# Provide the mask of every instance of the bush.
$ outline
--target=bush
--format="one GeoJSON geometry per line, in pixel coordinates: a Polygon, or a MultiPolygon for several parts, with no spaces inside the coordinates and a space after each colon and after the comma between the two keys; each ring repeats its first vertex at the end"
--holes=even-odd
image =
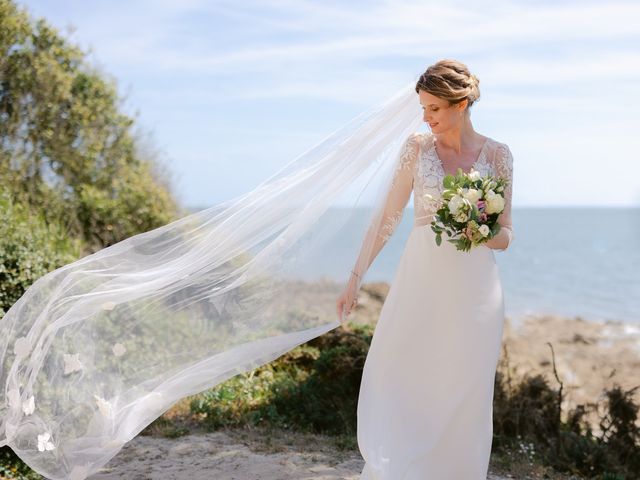
{"type": "Polygon", "coordinates": [[[130,165],[122,166],[122,173],[112,180],[110,189],[101,188],[91,184],[83,184],[78,189],[78,194],[73,205],[85,240],[96,249],[103,248],[135,235],[164,225],[176,219],[178,212],[168,191],[161,185],[153,181],[152,164],[148,162],[138,162],[135,166],[130,165]]]}
{"type": "Polygon", "coordinates": [[[12,198],[6,194],[0,195],[0,273],[0,319],[6,312],[33,282],[48,272],[77,259],[81,251],[81,241],[69,239],[63,228],[54,222],[47,221],[43,215],[34,213],[24,206],[13,202],[12,198]]]}
{"type": "Polygon", "coordinates": [[[206,392],[195,397],[191,403],[192,411],[204,417],[206,422],[213,428],[246,424],[253,424],[332,434],[354,434],[356,429],[357,400],[364,363],[372,335],[370,326],[335,329],[291,350],[275,360],[249,373],[238,375],[206,392]]]}
{"type": "Polygon", "coordinates": [[[554,372],[559,383],[559,390],[554,390],[542,376],[525,377],[513,382],[509,374],[508,355],[504,355],[495,379],[493,425],[494,440],[493,445],[495,451],[506,451],[528,443],[534,445],[536,454],[543,463],[557,471],[600,480],[621,480],[637,478],[637,474],[640,470],[640,429],[637,425],[639,407],[633,403],[631,394],[637,387],[625,392],[617,385],[605,391],[605,404],[592,403],[587,405],[579,405],[567,412],[567,421],[561,421],[561,411],[563,384],[554,368],[554,372]],[[599,413],[601,435],[594,435],[584,416],[591,411],[599,413]]]}
{"type": "Polygon", "coordinates": [[[276,412],[279,419],[304,430],[335,435],[342,434],[355,434],[357,423],[357,404],[363,368],[371,338],[365,331],[351,331],[343,328],[332,330],[308,343],[319,349],[320,353],[317,359],[313,362],[309,376],[302,383],[281,386],[275,383],[274,388],[278,388],[278,393],[269,404],[262,407],[276,412]]]}

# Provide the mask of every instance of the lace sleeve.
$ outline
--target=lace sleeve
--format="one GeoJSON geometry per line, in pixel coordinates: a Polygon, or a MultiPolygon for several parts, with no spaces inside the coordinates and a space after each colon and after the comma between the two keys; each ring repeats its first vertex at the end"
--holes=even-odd
{"type": "Polygon", "coordinates": [[[497,150],[495,166],[496,175],[505,178],[508,183],[504,191],[505,205],[504,211],[500,215],[497,220],[501,227],[507,229],[508,235],[508,241],[507,246],[503,249],[497,249],[501,251],[507,250],[513,239],[512,212],[513,172],[513,157],[509,147],[505,144],[500,144],[497,150]]]}
{"type": "Polygon", "coordinates": [[[394,172],[391,187],[387,197],[378,235],[382,243],[380,249],[386,243],[393,234],[402,218],[404,209],[410,197],[413,187],[413,175],[419,148],[419,134],[414,132],[405,142],[402,148],[398,162],[394,172]]]}
{"type": "Polygon", "coordinates": [[[413,133],[405,141],[400,150],[393,172],[392,180],[379,217],[369,226],[359,255],[352,272],[358,276],[360,282],[371,264],[379,252],[393,234],[403,215],[403,211],[410,197],[413,187],[413,175],[420,146],[420,133],[413,133]]]}

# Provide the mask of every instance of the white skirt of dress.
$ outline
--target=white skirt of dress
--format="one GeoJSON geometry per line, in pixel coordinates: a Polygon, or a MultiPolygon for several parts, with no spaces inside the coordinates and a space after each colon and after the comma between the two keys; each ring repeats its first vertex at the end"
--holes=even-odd
{"type": "Polygon", "coordinates": [[[358,446],[366,463],[359,480],[486,480],[492,441],[492,410],[495,374],[499,357],[504,319],[504,298],[498,269],[493,250],[485,246],[475,247],[469,252],[460,251],[443,236],[440,247],[435,244],[435,234],[428,225],[413,225],[379,318],[365,363],[358,401],[358,446]]]}

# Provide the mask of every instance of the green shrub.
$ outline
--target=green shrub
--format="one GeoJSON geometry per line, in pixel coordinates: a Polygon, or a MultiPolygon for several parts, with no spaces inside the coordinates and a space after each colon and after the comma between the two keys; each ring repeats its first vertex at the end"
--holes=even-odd
{"type": "Polygon", "coordinates": [[[56,223],[47,221],[42,214],[35,214],[23,205],[16,203],[6,193],[0,196],[0,319],[6,312],[33,282],[48,272],[77,259],[81,251],[81,242],[69,238],[65,230],[56,223]]]}
{"type": "Polygon", "coordinates": [[[153,181],[152,164],[148,162],[137,162],[133,165],[122,165],[121,174],[114,177],[108,189],[91,184],[83,184],[78,187],[77,197],[72,204],[83,233],[84,240],[95,247],[95,249],[105,247],[140,233],[145,232],[169,223],[177,218],[178,212],[168,191],[161,185],[153,181]]]}
{"type": "Polygon", "coordinates": [[[356,427],[357,400],[364,363],[370,342],[372,329],[367,326],[335,329],[293,349],[272,362],[249,373],[238,375],[206,392],[193,398],[191,405],[192,411],[203,416],[211,427],[256,424],[331,434],[354,434],[356,427]]]}
{"type": "Polygon", "coordinates": [[[319,349],[320,354],[311,367],[310,375],[300,384],[273,385],[279,392],[268,405],[262,407],[277,411],[277,417],[288,424],[307,431],[330,434],[355,434],[357,423],[357,404],[363,368],[371,338],[364,330],[355,331],[342,328],[332,330],[308,343],[319,349]]]}
{"type": "Polygon", "coordinates": [[[29,480],[43,479],[43,477],[29,467],[7,446],[0,448],[0,480],[10,479],[29,480]]]}
{"type": "Polygon", "coordinates": [[[556,392],[541,375],[521,378],[514,383],[509,374],[509,367],[504,364],[509,355],[505,355],[496,374],[495,382],[493,415],[494,451],[509,451],[524,445],[534,445],[536,455],[541,462],[559,472],[601,480],[629,480],[637,478],[640,471],[640,428],[637,424],[639,407],[633,402],[631,394],[637,387],[625,392],[617,385],[604,391],[606,401],[602,404],[594,403],[579,405],[567,412],[567,420],[561,421],[561,411],[563,384],[553,368],[560,386],[556,392]],[[600,435],[595,435],[585,417],[589,412],[595,412],[600,420],[600,435]]]}

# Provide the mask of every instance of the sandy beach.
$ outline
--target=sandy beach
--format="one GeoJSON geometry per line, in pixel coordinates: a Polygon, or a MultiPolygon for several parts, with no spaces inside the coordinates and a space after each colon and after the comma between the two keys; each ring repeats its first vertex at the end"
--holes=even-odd
{"type": "Polygon", "coordinates": [[[229,430],[211,433],[193,434],[175,439],[138,436],[131,442],[98,474],[91,479],[177,479],[188,478],[192,480],[230,480],[341,479],[356,480],[363,463],[359,455],[352,451],[346,453],[331,447],[328,439],[315,435],[276,435],[264,433],[263,438],[271,438],[268,446],[256,439],[257,433],[229,430]]]}
{"type": "MultiPolygon", "coordinates": [[[[357,480],[364,463],[358,452],[341,450],[332,445],[331,439],[320,435],[277,432],[227,430],[213,433],[193,434],[175,439],[160,438],[148,436],[138,436],[131,442],[100,472],[89,478],[97,480],[136,479],[169,480],[173,479],[210,480],[289,480],[297,479],[318,480],[357,480]]],[[[506,480],[507,477],[492,475],[487,478],[491,480],[506,480]]]]}

